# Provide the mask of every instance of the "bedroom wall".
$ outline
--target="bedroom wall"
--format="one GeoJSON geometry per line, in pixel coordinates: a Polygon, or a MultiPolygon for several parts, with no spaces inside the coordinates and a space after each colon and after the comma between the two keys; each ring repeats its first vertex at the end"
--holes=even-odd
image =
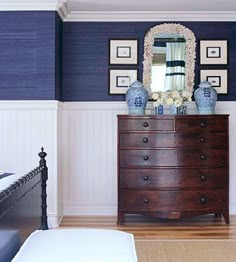
{"type": "Polygon", "coordinates": [[[52,11],[44,12],[25,12],[0,12],[0,106],[0,117],[1,121],[0,136],[0,143],[1,147],[0,156],[1,160],[0,167],[1,170],[11,170],[14,172],[27,172],[36,166],[39,162],[38,153],[42,145],[48,154],[47,161],[49,169],[48,192],[48,206],[49,224],[53,226],[57,226],[63,211],[63,202],[62,145],[61,141],[62,133],[62,111],[60,105],[62,82],[62,21],[56,12],[52,11]]]}
{"type": "MultiPolygon", "coordinates": [[[[122,38],[137,38],[139,41],[139,61],[138,66],[122,66],[121,68],[137,68],[139,71],[139,80],[142,80],[143,43],[146,32],[152,27],[159,24],[159,22],[67,22],[63,23],[63,80],[62,101],[124,101],[124,95],[109,95],[108,88],[108,68],[119,68],[118,66],[109,66],[108,45],[109,39],[122,38]]],[[[236,22],[179,22],[186,26],[194,32],[197,42],[201,39],[226,39],[229,43],[229,62],[228,66],[199,66],[199,43],[197,46],[196,73],[195,84],[199,85],[199,69],[208,68],[229,69],[229,95],[219,95],[218,101],[236,101],[236,90],[234,87],[236,84],[236,53],[236,22]]]]}
{"type": "Polygon", "coordinates": [[[0,87],[0,100],[7,100],[60,100],[61,96],[61,43],[62,23],[56,12],[22,12],[0,12],[0,87]]]}
{"type": "MultiPolygon", "coordinates": [[[[50,174],[48,199],[49,215],[52,220],[52,224],[56,225],[62,213],[70,215],[116,215],[117,203],[117,148],[116,115],[127,113],[124,95],[108,95],[108,68],[118,68],[108,66],[108,39],[113,38],[139,38],[139,80],[142,75],[143,38],[147,30],[159,22],[62,22],[56,12],[0,12],[0,101],[0,119],[4,119],[0,134],[0,142],[1,148],[0,157],[3,161],[3,168],[13,168],[17,170],[23,166],[26,170],[37,162],[37,155],[33,156],[43,144],[47,149],[49,170],[50,174]],[[28,159],[28,154],[32,155],[32,160],[28,159]],[[65,103],[57,103],[58,99],[65,103]]],[[[234,72],[236,68],[236,22],[180,22],[195,32],[197,39],[229,39],[229,65],[223,67],[229,69],[229,95],[220,95],[217,105],[217,113],[230,113],[230,212],[236,214],[236,194],[233,189],[236,185],[236,180],[233,175],[236,169],[236,163],[233,158],[236,153],[236,143],[233,133],[235,125],[236,113],[236,76],[234,72]]],[[[200,65],[197,58],[196,64],[196,85],[199,81],[199,68],[207,68],[200,65]]],[[[196,112],[194,101],[190,106],[192,114],[196,112]]],[[[197,47],[197,57],[200,53],[197,47]]]]}
{"type": "MultiPolygon", "coordinates": [[[[120,68],[108,65],[108,41],[112,38],[139,38],[139,66],[126,68],[139,68],[139,79],[142,79],[143,41],[147,29],[159,23],[155,22],[101,22],[97,23],[85,22],[69,22],[63,24],[63,82],[62,99],[64,103],[63,141],[64,145],[63,155],[64,163],[63,173],[64,177],[64,214],[71,215],[116,215],[117,208],[117,114],[128,113],[124,95],[109,95],[108,88],[108,68],[120,68]]],[[[208,68],[227,68],[229,72],[229,94],[218,96],[217,113],[230,113],[230,214],[236,214],[236,195],[233,189],[236,185],[234,174],[236,167],[233,157],[236,153],[236,143],[233,133],[235,124],[236,98],[236,76],[234,72],[236,68],[236,22],[180,22],[195,32],[198,44],[200,39],[227,39],[229,43],[229,64],[225,66],[213,66],[208,68]]],[[[195,84],[199,84],[199,68],[205,69],[209,67],[199,65],[199,49],[197,46],[196,73],[195,84]]],[[[197,113],[194,101],[190,106],[190,113],[197,113]]]]}

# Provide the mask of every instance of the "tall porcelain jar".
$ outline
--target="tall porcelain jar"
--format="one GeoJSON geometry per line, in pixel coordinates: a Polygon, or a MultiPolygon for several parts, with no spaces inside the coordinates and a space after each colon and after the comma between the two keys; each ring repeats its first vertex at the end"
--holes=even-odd
{"type": "Polygon", "coordinates": [[[210,82],[206,81],[202,81],[199,85],[199,87],[195,90],[194,95],[195,100],[199,114],[214,114],[216,102],[217,100],[217,91],[212,87],[210,82]]]}
{"type": "Polygon", "coordinates": [[[126,93],[126,100],[129,114],[136,115],[141,115],[145,114],[145,110],[148,100],[148,92],[146,88],[144,88],[143,84],[137,80],[136,81],[132,83],[126,93]]]}

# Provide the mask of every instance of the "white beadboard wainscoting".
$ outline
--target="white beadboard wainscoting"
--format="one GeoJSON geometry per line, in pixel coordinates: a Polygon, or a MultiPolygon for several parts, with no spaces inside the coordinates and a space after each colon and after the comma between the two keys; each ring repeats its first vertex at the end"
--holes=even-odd
{"type": "MultiPolygon", "coordinates": [[[[48,155],[46,159],[49,169],[48,194],[48,214],[51,226],[57,226],[62,215],[116,215],[117,211],[117,114],[127,114],[127,107],[125,102],[68,102],[62,103],[55,101],[0,101],[0,117],[1,121],[0,136],[0,170],[6,170],[18,172],[27,172],[37,165],[39,160],[38,153],[43,145],[48,155]]],[[[223,113],[230,114],[230,214],[236,214],[236,175],[236,162],[233,158],[236,154],[236,138],[234,134],[236,126],[236,102],[217,102],[216,113],[223,113]]],[[[189,105],[189,113],[196,113],[196,107],[194,102],[189,105]]],[[[152,104],[148,104],[147,113],[151,113],[152,104]]]]}
{"type": "MultiPolygon", "coordinates": [[[[64,215],[116,215],[117,211],[117,114],[127,114],[127,107],[125,102],[66,102],[63,106],[63,162],[64,210],[64,215]]],[[[236,102],[217,102],[216,113],[223,113],[230,114],[230,212],[232,214],[236,214],[236,191],[232,189],[236,188],[236,178],[234,174],[236,170],[236,161],[233,159],[236,154],[236,138],[233,134],[236,127],[236,102]]],[[[189,106],[189,113],[196,113],[196,107],[193,101],[189,106]]],[[[152,104],[148,105],[147,113],[151,113],[152,104]]]]}
{"type": "Polygon", "coordinates": [[[46,158],[49,172],[48,189],[48,209],[49,225],[53,226],[57,226],[62,213],[62,159],[59,154],[62,150],[60,146],[61,141],[59,137],[62,137],[62,112],[61,104],[56,101],[0,101],[0,118],[1,122],[0,135],[0,169],[5,171],[20,172],[24,173],[30,171],[39,164],[39,159],[38,154],[42,146],[43,146],[48,154],[46,158]]]}

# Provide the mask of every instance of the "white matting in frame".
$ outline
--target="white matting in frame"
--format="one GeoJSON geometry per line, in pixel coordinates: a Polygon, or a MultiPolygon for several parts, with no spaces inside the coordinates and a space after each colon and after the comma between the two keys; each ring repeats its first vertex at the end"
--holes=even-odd
{"type": "Polygon", "coordinates": [[[109,72],[109,93],[112,94],[125,94],[127,91],[130,85],[136,80],[137,80],[137,70],[131,70],[119,69],[121,70],[110,69],[109,72]]]}
{"type": "Polygon", "coordinates": [[[110,59],[109,63],[112,64],[132,64],[137,65],[138,63],[138,40],[110,40],[109,45],[110,43],[109,49],[110,47],[109,52],[110,56],[109,59],[110,59]]]}
{"type": "Polygon", "coordinates": [[[213,69],[211,70],[201,70],[200,73],[200,81],[204,81],[205,80],[211,83],[212,87],[216,90],[218,94],[227,94],[228,92],[228,73],[227,69],[223,70],[213,69]]]}
{"type": "Polygon", "coordinates": [[[200,40],[200,64],[227,64],[228,59],[227,52],[227,40],[200,40]]]}

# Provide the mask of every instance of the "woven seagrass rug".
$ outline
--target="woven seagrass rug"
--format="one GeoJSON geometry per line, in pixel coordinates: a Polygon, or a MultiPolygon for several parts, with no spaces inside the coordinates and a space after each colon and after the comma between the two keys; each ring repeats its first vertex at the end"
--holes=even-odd
{"type": "Polygon", "coordinates": [[[236,262],[236,240],[209,240],[206,239],[202,240],[135,240],[136,249],[138,260],[140,262],[236,262]]]}

